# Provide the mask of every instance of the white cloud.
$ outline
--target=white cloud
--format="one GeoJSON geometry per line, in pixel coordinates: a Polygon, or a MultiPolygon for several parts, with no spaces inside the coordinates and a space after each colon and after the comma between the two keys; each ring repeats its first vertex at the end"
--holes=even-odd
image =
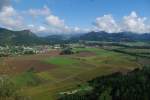
{"type": "Polygon", "coordinates": [[[39,25],[41,26],[30,24],[26,26],[28,27],[27,28],[36,33],[45,32],[47,31],[47,28],[45,26],[39,25]]]}
{"type": "Polygon", "coordinates": [[[33,17],[42,16],[46,16],[51,14],[49,13],[51,13],[49,8],[46,6],[45,6],[41,9],[29,9],[29,11],[27,13],[33,17]]]}
{"type": "Polygon", "coordinates": [[[76,33],[87,32],[87,29],[85,32],[85,29],[81,29],[78,27],[73,27],[66,25],[64,20],[61,19],[57,16],[51,14],[45,17],[46,24],[49,25],[47,27],[49,31],[49,32],[56,33],[66,33],[64,34],[71,33],[76,33]]]}
{"type": "Polygon", "coordinates": [[[11,5],[11,0],[0,0],[0,26],[3,27],[4,27],[15,30],[22,29],[23,27],[23,18],[11,5]]]}
{"type": "Polygon", "coordinates": [[[10,29],[20,29],[22,27],[23,23],[22,21],[23,19],[16,11],[12,6],[7,6],[3,7],[0,13],[0,25],[10,29]]]}
{"type": "Polygon", "coordinates": [[[122,20],[120,21],[122,22],[117,23],[113,17],[109,14],[110,15],[105,15],[101,17],[99,17],[96,19],[95,26],[95,30],[98,31],[105,31],[111,33],[115,33],[123,31],[126,31],[140,33],[146,33],[150,32],[150,25],[149,25],[144,22],[148,19],[146,17],[140,18],[142,17],[139,17],[135,11],[132,11],[130,15],[126,16],[124,16],[122,20]]]}
{"type": "Polygon", "coordinates": [[[46,17],[46,21],[48,25],[56,27],[65,27],[64,20],[62,20],[58,17],[53,15],[50,15],[46,17]]]}
{"type": "Polygon", "coordinates": [[[111,33],[115,32],[119,32],[120,30],[120,29],[117,24],[113,17],[110,15],[104,15],[104,16],[96,18],[96,24],[95,22],[96,28],[96,30],[99,31],[105,31],[111,33]]]}
{"type": "Polygon", "coordinates": [[[38,18],[42,18],[43,23],[42,21],[41,25],[34,25],[34,27],[31,27],[31,24],[29,28],[29,24],[28,27],[28,28],[34,32],[39,33],[48,33],[52,34],[56,33],[57,34],[64,33],[68,34],[66,33],[72,33],[84,31],[82,30],[81,29],[77,27],[73,27],[66,25],[64,20],[55,15],[53,15],[49,8],[46,6],[45,6],[41,9],[30,9],[24,13],[27,14],[31,17],[31,15],[34,19],[36,16],[36,20],[38,20],[38,18]]]}
{"type": "Polygon", "coordinates": [[[74,31],[76,32],[80,32],[82,30],[78,27],[74,27],[74,31]]]}
{"type": "Polygon", "coordinates": [[[43,26],[39,26],[39,31],[41,31],[41,32],[46,30],[47,29],[43,26]]]}
{"type": "Polygon", "coordinates": [[[140,33],[150,32],[149,27],[149,26],[145,24],[146,18],[145,17],[143,18],[139,17],[136,13],[137,12],[132,11],[134,12],[130,12],[132,13],[128,16],[124,16],[123,19],[123,31],[128,31],[140,33]]]}

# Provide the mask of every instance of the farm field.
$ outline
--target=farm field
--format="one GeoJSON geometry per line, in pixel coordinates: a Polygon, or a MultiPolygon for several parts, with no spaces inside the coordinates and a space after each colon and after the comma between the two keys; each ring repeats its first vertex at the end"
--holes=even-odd
{"type": "Polygon", "coordinates": [[[4,75],[8,75],[11,79],[17,86],[22,88],[22,89],[21,93],[26,96],[27,96],[32,100],[55,100],[58,96],[60,92],[72,89],[77,87],[78,85],[83,84],[87,81],[92,79],[98,76],[110,74],[115,72],[119,72],[126,73],[129,71],[141,66],[139,61],[133,56],[121,53],[105,50],[101,48],[91,47],[86,47],[84,48],[73,48],[73,51],[78,53],[76,53],[71,55],[59,55],[60,51],[58,50],[51,50],[48,52],[44,54],[31,55],[27,55],[12,57],[8,57],[0,58],[0,74],[4,75]]]}

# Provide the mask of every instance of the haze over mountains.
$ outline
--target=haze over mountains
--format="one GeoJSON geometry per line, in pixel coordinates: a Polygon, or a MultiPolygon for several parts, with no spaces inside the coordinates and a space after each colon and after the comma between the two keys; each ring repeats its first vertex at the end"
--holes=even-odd
{"type": "Polygon", "coordinates": [[[57,43],[61,43],[65,41],[74,41],[74,42],[82,40],[89,41],[99,41],[116,42],[129,42],[139,41],[150,42],[150,34],[148,33],[139,34],[131,32],[126,32],[112,33],[108,33],[104,31],[96,32],[93,31],[93,32],[78,34],[69,34],[57,35],[53,35],[42,37],[40,37],[28,30],[16,31],[9,30],[4,28],[0,28],[0,45],[29,45],[40,44],[57,43]]]}

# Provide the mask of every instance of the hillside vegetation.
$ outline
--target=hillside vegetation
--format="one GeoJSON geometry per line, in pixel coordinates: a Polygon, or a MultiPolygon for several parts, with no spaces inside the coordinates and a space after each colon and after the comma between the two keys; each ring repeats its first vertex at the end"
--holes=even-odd
{"type": "Polygon", "coordinates": [[[59,100],[149,100],[150,98],[149,93],[150,95],[150,83],[149,79],[150,75],[150,69],[149,67],[145,67],[142,69],[136,69],[133,71],[129,72],[126,74],[119,73],[119,72],[111,74],[112,75],[103,76],[95,78],[90,81],[88,81],[88,85],[83,86],[78,89],[74,92],[69,91],[64,93],[60,98],[59,100]]]}

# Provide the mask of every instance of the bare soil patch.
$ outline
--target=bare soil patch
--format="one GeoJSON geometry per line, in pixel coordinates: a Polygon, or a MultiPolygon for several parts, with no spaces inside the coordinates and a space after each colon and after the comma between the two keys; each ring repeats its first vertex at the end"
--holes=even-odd
{"type": "Polygon", "coordinates": [[[56,66],[52,64],[48,64],[43,61],[45,59],[52,56],[57,56],[59,55],[59,51],[54,50],[56,51],[51,51],[44,54],[30,55],[21,56],[11,57],[5,57],[0,59],[1,60],[0,63],[0,74],[4,74],[19,73],[26,71],[32,68],[33,69],[37,72],[46,71],[46,70],[50,70],[56,67],[56,66]]]}

